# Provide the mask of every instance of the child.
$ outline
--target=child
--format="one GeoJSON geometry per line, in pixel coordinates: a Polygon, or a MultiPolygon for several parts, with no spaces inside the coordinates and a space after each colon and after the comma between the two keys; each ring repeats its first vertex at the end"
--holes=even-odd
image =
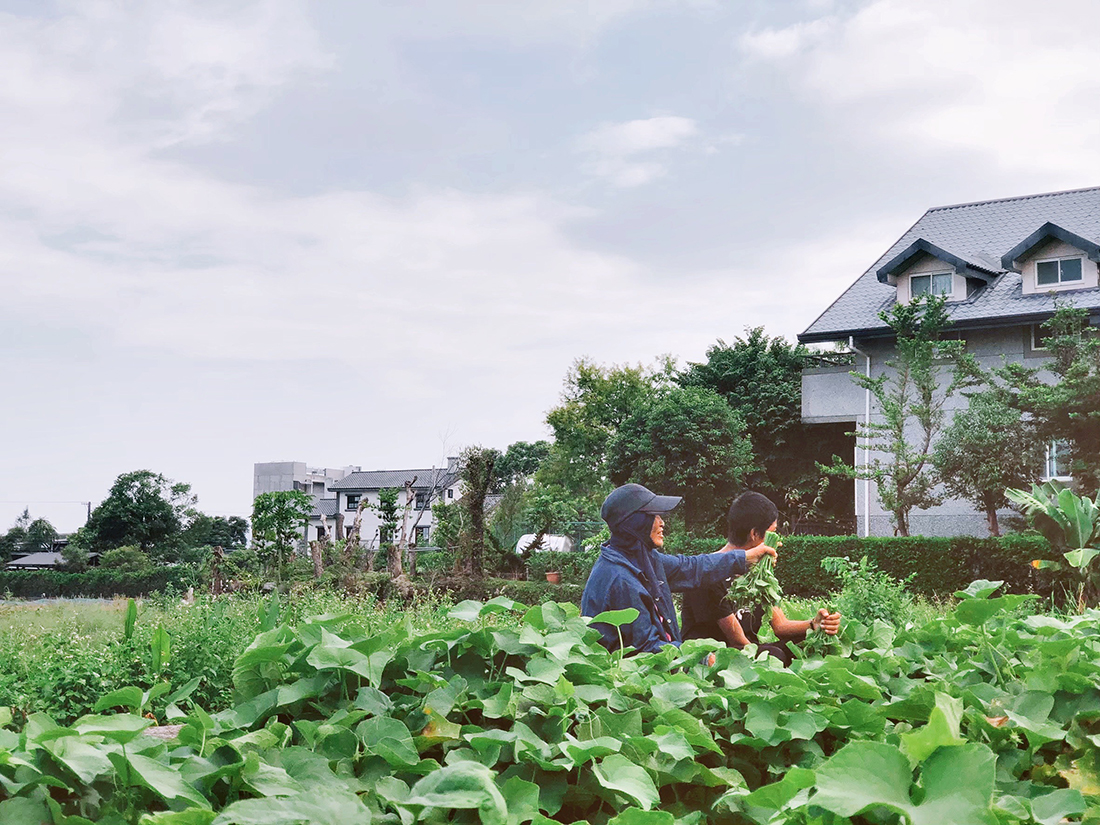
{"type": "MultiPolygon", "coordinates": [[[[751,642],[789,666],[793,656],[784,642],[804,640],[808,631],[821,631],[834,636],[839,631],[841,615],[821,608],[813,619],[806,621],[789,620],[778,606],[772,607],[770,619],[772,629],[779,640],[778,644],[760,644],[758,636],[764,617],[762,608],[750,611],[729,602],[726,587],[711,585],[684,591],[682,611],[682,630],[684,639],[714,639],[740,649],[751,642]]],[[[727,544],[718,552],[747,551],[762,544],[768,531],[776,531],[778,510],[768,498],[756,492],[745,492],[732,503],[727,515],[727,544]]]]}

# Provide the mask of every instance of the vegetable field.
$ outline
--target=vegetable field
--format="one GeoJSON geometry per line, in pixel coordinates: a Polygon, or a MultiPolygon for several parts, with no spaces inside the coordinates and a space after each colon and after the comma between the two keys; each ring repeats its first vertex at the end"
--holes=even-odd
{"type": "Polygon", "coordinates": [[[713,645],[701,641],[634,658],[608,654],[573,606],[552,604],[526,609],[506,599],[461,603],[451,611],[451,629],[422,634],[401,623],[369,636],[343,616],[325,615],[292,627],[279,624],[274,604],[260,633],[233,667],[234,706],[213,715],[190,703],[186,687],[171,698],[169,740],[147,734],[152,721],[140,715],[151,692],[126,688],[101,698],[96,712],[62,727],[41,713],[0,731],[0,823],[143,823],[155,825],[468,822],[512,825],[553,821],[624,825],[719,823],[909,823],[916,825],[1100,822],[1100,612],[1063,619],[1025,614],[1027,596],[996,596],[996,583],[975,582],[948,616],[899,631],[884,622],[848,625],[836,655],[798,660],[789,670],[734,650],[719,649],[713,667],[702,664],[713,645]]]}

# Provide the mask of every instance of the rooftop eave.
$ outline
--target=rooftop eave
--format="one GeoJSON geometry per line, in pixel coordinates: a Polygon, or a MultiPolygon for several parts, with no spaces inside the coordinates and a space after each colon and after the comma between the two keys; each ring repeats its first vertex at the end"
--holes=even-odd
{"type": "Polygon", "coordinates": [[[987,283],[992,282],[999,273],[989,271],[976,267],[970,262],[941,248],[920,237],[908,247],[876,271],[876,277],[880,283],[896,286],[898,273],[904,270],[914,258],[922,254],[929,254],[951,266],[957,274],[987,283]]]}
{"type": "Polygon", "coordinates": [[[1005,270],[1020,271],[1016,263],[1037,246],[1049,239],[1057,239],[1085,252],[1088,258],[1095,262],[1100,263],[1100,245],[1051,222],[1047,222],[1002,256],[1002,265],[1005,270]]]}

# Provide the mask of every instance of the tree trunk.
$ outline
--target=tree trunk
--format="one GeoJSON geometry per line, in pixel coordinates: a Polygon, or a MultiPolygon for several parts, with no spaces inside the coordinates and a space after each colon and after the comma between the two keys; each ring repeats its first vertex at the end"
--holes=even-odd
{"type": "Polygon", "coordinates": [[[991,501],[987,500],[985,510],[989,532],[992,537],[1000,537],[1000,532],[996,508],[996,504],[991,501]]]}
{"type": "MultiPolygon", "coordinates": [[[[899,509],[894,512],[896,522],[895,535],[906,537],[910,536],[909,529],[909,524],[908,517],[910,512],[906,509],[899,509]]],[[[869,532],[869,524],[868,526],[868,534],[869,532]]]]}
{"type": "Polygon", "coordinates": [[[322,575],[324,570],[323,563],[323,542],[320,540],[315,540],[310,543],[310,551],[314,569],[314,575],[315,579],[319,579],[322,575]]]}

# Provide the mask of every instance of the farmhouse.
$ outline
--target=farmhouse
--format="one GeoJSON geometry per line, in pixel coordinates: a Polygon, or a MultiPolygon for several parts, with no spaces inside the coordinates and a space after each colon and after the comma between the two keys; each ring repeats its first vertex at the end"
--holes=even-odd
{"type": "MultiPolygon", "coordinates": [[[[994,367],[1006,359],[1040,367],[1046,357],[1039,325],[1053,314],[1057,298],[1091,310],[1094,325],[1100,321],[1100,187],[931,208],[798,337],[801,343],[845,343],[856,355],[854,365],[821,365],[806,369],[803,375],[802,416],[808,424],[833,425],[881,421],[874,398],[851,381],[850,369],[875,377],[882,374],[895,349],[890,330],[878,313],[926,292],[945,296],[953,330],[983,366],[994,367]]],[[[913,535],[987,535],[985,520],[967,501],[949,500],[937,508],[912,512],[911,528],[913,535]]],[[[873,482],[860,481],[854,486],[857,524],[860,535],[888,535],[894,531],[890,515],[882,509],[873,482]]],[[[1046,478],[1065,477],[1057,443],[1046,445],[1046,478]]],[[[949,414],[968,402],[959,394],[948,402],[949,414]]],[[[868,452],[857,447],[855,460],[858,465],[868,462],[868,452]]]]}

